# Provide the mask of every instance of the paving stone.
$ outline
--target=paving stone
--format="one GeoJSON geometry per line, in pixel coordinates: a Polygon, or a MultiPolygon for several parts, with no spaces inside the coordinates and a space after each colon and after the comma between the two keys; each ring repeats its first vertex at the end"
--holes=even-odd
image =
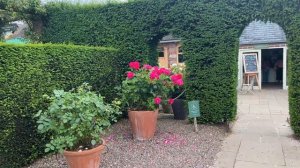
{"type": "Polygon", "coordinates": [[[228,136],[223,143],[222,151],[217,160],[218,166],[222,168],[229,168],[233,167],[232,163],[235,162],[234,168],[300,168],[300,141],[293,138],[293,132],[287,120],[289,117],[288,100],[287,91],[279,90],[264,90],[260,91],[254,91],[254,95],[238,95],[239,102],[238,107],[238,118],[233,125],[232,131],[232,135],[228,136]],[[235,153],[237,158],[233,158],[235,153]]]}
{"type": "Polygon", "coordinates": [[[282,152],[281,144],[279,143],[265,143],[246,141],[243,140],[240,147],[239,152],[236,159],[242,161],[254,162],[258,163],[267,164],[281,165],[285,165],[284,156],[282,152]]]}
{"type": "Polygon", "coordinates": [[[217,154],[217,161],[215,162],[215,166],[213,167],[218,168],[233,168],[235,163],[236,155],[236,153],[235,152],[231,152],[221,151],[221,152],[217,154]]]}
{"type": "Polygon", "coordinates": [[[288,168],[285,166],[276,165],[270,164],[266,164],[251,162],[239,161],[237,160],[235,165],[234,168],[288,168]]]}
{"type": "Polygon", "coordinates": [[[242,139],[242,136],[240,135],[233,134],[231,135],[225,139],[222,146],[222,150],[224,151],[237,153],[242,139]]]}

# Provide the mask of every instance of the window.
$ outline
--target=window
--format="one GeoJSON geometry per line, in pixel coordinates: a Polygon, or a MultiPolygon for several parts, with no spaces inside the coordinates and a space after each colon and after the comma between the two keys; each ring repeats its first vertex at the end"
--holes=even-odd
{"type": "Polygon", "coordinates": [[[181,45],[178,49],[178,63],[183,63],[184,61],[184,56],[182,50],[182,49],[181,45]]]}
{"type": "Polygon", "coordinates": [[[158,47],[157,51],[159,56],[160,57],[164,57],[164,48],[162,47],[158,47]]]}

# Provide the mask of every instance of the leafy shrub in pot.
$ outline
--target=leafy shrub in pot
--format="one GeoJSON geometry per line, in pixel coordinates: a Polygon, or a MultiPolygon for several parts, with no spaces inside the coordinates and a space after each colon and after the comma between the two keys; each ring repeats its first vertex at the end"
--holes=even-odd
{"type": "MultiPolygon", "coordinates": [[[[120,114],[119,107],[120,102],[114,100],[112,104],[105,104],[102,96],[90,91],[90,87],[86,82],[75,90],[67,92],[60,90],[54,90],[53,97],[46,96],[50,101],[50,105],[47,110],[43,111],[40,110],[35,116],[39,118],[37,122],[39,132],[44,133],[51,133],[51,141],[46,146],[45,152],[59,152],[74,151],[78,153],[82,153],[86,150],[97,148],[104,144],[104,140],[100,138],[100,135],[104,133],[104,130],[110,126],[112,121],[116,121],[116,117],[120,114]]],[[[96,154],[97,158],[101,154],[96,154]]],[[[98,159],[99,165],[101,161],[98,159]]],[[[72,163],[68,163],[70,167],[72,163]]],[[[84,165],[79,166],[84,168],[84,165]]]]}

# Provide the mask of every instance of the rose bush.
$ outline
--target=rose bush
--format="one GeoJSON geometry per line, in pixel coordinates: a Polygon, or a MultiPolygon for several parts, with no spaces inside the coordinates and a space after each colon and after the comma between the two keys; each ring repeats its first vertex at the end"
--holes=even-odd
{"type": "Polygon", "coordinates": [[[157,109],[159,104],[163,103],[167,103],[172,104],[174,101],[170,96],[173,91],[177,88],[181,87],[184,83],[182,78],[182,74],[172,72],[170,69],[164,68],[160,68],[156,66],[152,67],[151,65],[145,64],[142,67],[139,62],[135,61],[129,63],[129,68],[130,66],[131,71],[127,72],[127,78],[123,81],[122,86],[122,92],[123,102],[126,103],[127,108],[131,110],[142,110],[140,111],[149,110],[153,110],[157,109]]]}
{"type": "MultiPolygon", "coordinates": [[[[171,79],[173,82],[178,84],[179,85],[183,85],[182,81],[177,79],[183,79],[186,75],[186,69],[185,64],[173,64],[171,68],[172,72],[177,75],[172,76],[172,79],[171,79]]],[[[184,87],[177,87],[173,92],[171,97],[175,99],[185,99],[185,91],[184,87]]]]}

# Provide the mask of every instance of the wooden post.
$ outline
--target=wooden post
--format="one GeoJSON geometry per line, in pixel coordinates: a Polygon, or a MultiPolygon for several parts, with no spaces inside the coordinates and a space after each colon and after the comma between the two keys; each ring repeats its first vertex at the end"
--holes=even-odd
{"type": "Polygon", "coordinates": [[[195,116],[194,119],[195,132],[198,132],[197,119],[195,116]]]}

